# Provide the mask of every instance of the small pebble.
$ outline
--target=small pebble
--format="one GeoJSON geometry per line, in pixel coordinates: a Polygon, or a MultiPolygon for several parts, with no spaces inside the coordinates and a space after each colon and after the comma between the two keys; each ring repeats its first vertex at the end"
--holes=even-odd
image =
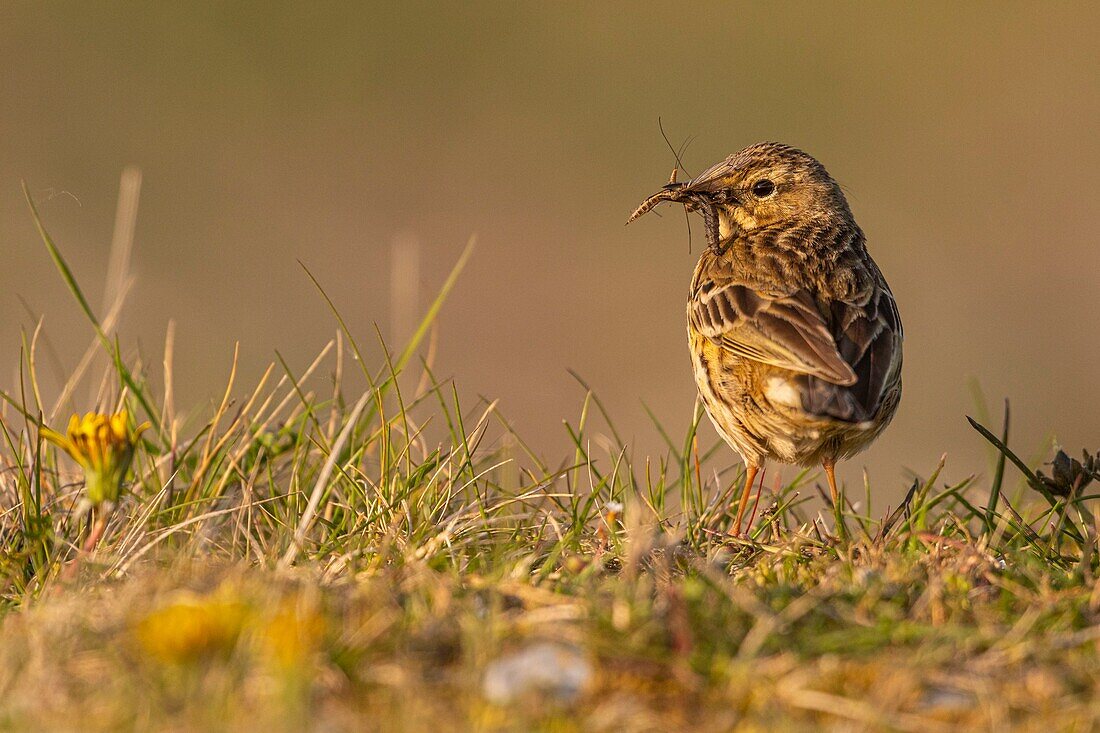
{"type": "Polygon", "coordinates": [[[482,688],[486,699],[496,704],[506,704],[533,693],[564,703],[573,702],[588,684],[593,676],[592,666],[580,651],[571,646],[547,642],[537,642],[500,657],[488,665],[483,680],[482,688]]]}

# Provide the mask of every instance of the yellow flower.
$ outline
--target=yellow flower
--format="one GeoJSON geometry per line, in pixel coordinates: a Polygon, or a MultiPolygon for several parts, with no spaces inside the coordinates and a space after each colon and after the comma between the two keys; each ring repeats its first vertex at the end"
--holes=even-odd
{"type": "Polygon", "coordinates": [[[290,600],[283,602],[264,630],[263,639],[271,659],[279,667],[285,670],[292,670],[300,667],[320,648],[325,629],[325,620],[313,604],[304,604],[290,600]]]}
{"type": "Polygon", "coordinates": [[[71,417],[65,436],[44,426],[41,431],[43,438],[63,449],[84,469],[86,497],[92,505],[97,506],[105,501],[117,501],[123,481],[132,461],[134,449],[141,433],[150,427],[148,421],[131,430],[128,412],[124,410],[110,415],[89,412],[81,418],[77,413],[71,417]]]}
{"type": "Polygon", "coordinates": [[[135,632],[137,639],[145,653],[164,663],[175,664],[189,664],[208,658],[229,655],[235,647],[248,613],[247,607],[239,601],[220,595],[203,597],[181,592],[174,601],[148,614],[136,625],[135,632]]]}

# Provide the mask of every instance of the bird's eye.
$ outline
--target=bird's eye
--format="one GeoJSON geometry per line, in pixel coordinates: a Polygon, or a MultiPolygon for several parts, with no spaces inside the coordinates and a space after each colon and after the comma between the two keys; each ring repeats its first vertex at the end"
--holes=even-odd
{"type": "Polygon", "coordinates": [[[759,198],[767,198],[775,193],[776,187],[774,183],[768,179],[761,179],[754,183],[751,190],[754,195],[759,198]]]}

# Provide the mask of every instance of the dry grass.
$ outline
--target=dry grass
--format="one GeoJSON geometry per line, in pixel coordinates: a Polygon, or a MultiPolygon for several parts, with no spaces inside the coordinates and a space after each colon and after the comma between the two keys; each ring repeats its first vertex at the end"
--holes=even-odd
{"type": "Polygon", "coordinates": [[[210,415],[185,418],[171,399],[171,338],[164,359],[166,388],[152,389],[141,358],[121,351],[109,318],[98,320],[44,228],[43,240],[97,334],[89,358],[54,395],[46,395],[35,370],[41,331],[27,334],[19,388],[3,395],[0,489],[0,579],[5,610],[0,641],[0,727],[17,730],[719,730],[812,730],[1093,729],[1099,719],[1097,534],[1081,479],[1065,491],[1028,470],[1015,496],[1005,496],[1007,446],[991,481],[941,486],[937,471],[916,481],[904,507],[876,515],[865,500],[845,508],[843,533],[821,517],[812,475],[764,492],[750,540],[727,539],[729,490],[740,482],[722,447],[698,448],[694,429],[654,459],[635,460],[590,390],[571,432],[576,454],[551,466],[527,451],[491,402],[460,406],[457,389],[434,378],[429,359],[412,368],[457,269],[407,348],[372,371],[334,309],[341,330],[310,367],[297,375],[280,362],[253,388],[230,382],[210,415]],[[65,410],[123,407],[154,423],[136,449],[131,478],[94,552],[81,552],[90,521],[79,512],[83,481],[71,462],[39,439],[43,423],[56,427],[65,410]],[[89,367],[106,354],[108,363],[95,404],[76,404],[89,367]]]}

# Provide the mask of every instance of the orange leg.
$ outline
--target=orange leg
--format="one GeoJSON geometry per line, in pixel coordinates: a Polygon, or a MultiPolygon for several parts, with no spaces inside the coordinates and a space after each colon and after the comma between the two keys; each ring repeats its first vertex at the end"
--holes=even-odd
{"type": "Polygon", "coordinates": [[[760,466],[746,464],[746,471],[745,482],[742,494],[740,498],[734,528],[734,535],[740,537],[743,517],[748,506],[748,500],[751,492],[751,488],[760,466]]]}
{"type": "Polygon", "coordinates": [[[827,459],[822,461],[822,464],[826,474],[831,494],[832,501],[834,506],[839,506],[839,495],[836,483],[835,472],[835,460],[827,459]]]}
{"type": "Polygon", "coordinates": [[[828,459],[821,462],[826,473],[827,479],[829,484],[837,533],[840,538],[847,538],[847,531],[843,516],[843,500],[837,488],[835,474],[835,460],[828,459]]]}

